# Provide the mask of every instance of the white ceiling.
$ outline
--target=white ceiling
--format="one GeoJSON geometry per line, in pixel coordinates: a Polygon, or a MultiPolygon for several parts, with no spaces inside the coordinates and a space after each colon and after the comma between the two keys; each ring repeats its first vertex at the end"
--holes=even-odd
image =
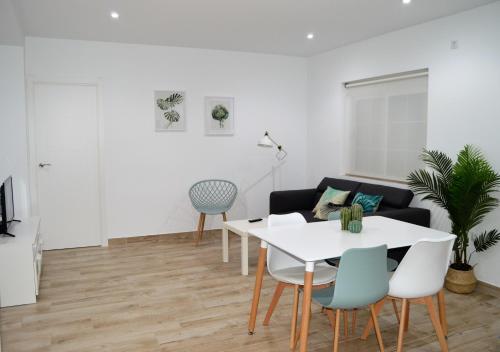
{"type": "Polygon", "coordinates": [[[400,0],[167,0],[13,0],[18,19],[26,35],[46,37],[192,47],[306,56],[317,54],[340,46],[493,2],[493,0],[413,0],[410,5],[403,5],[400,0]],[[112,20],[108,14],[115,9],[120,15],[119,21],[112,20]],[[315,40],[306,40],[307,32],[315,32],[315,40]]]}

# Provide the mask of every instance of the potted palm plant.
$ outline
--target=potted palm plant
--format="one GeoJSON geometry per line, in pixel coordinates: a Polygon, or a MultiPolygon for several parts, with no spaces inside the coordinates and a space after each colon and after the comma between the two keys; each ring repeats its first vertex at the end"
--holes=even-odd
{"type": "Polygon", "coordinates": [[[500,184],[500,174],[493,169],[479,149],[467,144],[459,153],[455,163],[443,152],[432,150],[424,150],[422,160],[430,169],[422,169],[411,172],[407,179],[410,187],[416,194],[423,195],[423,200],[430,200],[447,211],[451,224],[451,232],[457,236],[454,246],[454,257],[446,278],[446,287],[453,292],[462,293],[469,293],[473,291],[477,283],[471,263],[471,258],[474,253],[485,251],[500,241],[500,233],[497,229],[487,230],[479,234],[471,232],[483,221],[485,216],[499,205],[499,200],[493,196],[500,184]],[[467,251],[471,241],[475,249],[471,252],[467,251]]]}

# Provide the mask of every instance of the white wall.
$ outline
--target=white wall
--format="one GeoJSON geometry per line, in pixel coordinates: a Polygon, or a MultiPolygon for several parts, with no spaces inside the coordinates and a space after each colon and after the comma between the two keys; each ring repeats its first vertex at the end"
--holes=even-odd
{"type": "Polygon", "coordinates": [[[7,176],[12,175],[13,177],[15,200],[14,198],[16,218],[21,218],[25,217],[29,214],[28,191],[27,150],[25,107],[24,64],[24,51],[23,47],[13,46],[6,46],[0,45],[0,181],[3,181],[7,176]]]}
{"type": "MultiPolygon", "coordinates": [[[[265,216],[268,212],[268,198],[273,186],[272,168],[277,165],[273,151],[255,146],[266,129],[290,152],[286,162],[274,175],[276,188],[294,188],[306,186],[306,60],[302,58],[168,47],[32,38],[26,38],[26,72],[31,79],[62,79],[78,81],[79,77],[100,81],[102,85],[102,102],[104,135],[102,152],[105,168],[105,205],[107,229],[106,234],[109,238],[138,235],[190,231],[195,228],[197,215],[191,206],[188,196],[188,188],[197,180],[208,178],[224,178],[234,181],[240,189],[234,208],[229,212],[229,218],[265,216]],[[153,90],[181,89],[187,91],[187,131],[155,133],[153,90]],[[204,96],[235,96],[236,131],[234,136],[204,136],[204,96]]],[[[220,220],[208,217],[206,227],[220,227],[220,220]]]]}
{"type": "Polygon", "coordinates": [[[14,7],[11,0],[0,0],[0,45],[9,45],[22,46],[24,43],[24,34],[22,29],[18,21],[14,7]]]}
{"type": "MultiPolygon", "coordinates": [[[[337,49],[311,58],[308,62],[309,125],[308,130],[308,184],[315,185],[325,175],[343,175],[342,158],[345,150],[336,147],[344,145],[344,93],[342,82],[423,68],[429,68],[428,148],[441,150],[453,156],[467,143],[479,146],[496,169],[500,171],[500,39],[500,3],[496,3],[469,11],[337,49]],[[458,40],[458,50],[450,50],[450,40],[458,40]]],[[[500,244],[478,257],[477,276],[481,280],[500,287],[500,276],[497,271],[500,266],[500,244]]],[[[448,223],[442,213],[433,210],[433,227],[449,230],[448,223]]],[[[489,215],[482,228],[500,227],[500,209],[489,215]]]]}

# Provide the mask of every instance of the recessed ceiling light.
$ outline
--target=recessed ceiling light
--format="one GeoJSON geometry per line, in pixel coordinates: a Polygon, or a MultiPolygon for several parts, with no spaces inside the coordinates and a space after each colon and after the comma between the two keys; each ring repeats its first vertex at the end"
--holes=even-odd
{"type": "Polygon", "coordinates": [[[313,33],[309,33],[308,35],[307,33],[307,39],[313,39],[314,38],[314,34],[313,33]]]}
{"type": "Polygon", "coordinates": [[[411,0],[402,0],[402,3],[405,4],[410,4],[411,2],[411,0]]]}
{"type": "Polygon", "coordinates": [[[114,19],[118,19],[120,15],[119,14],[118,12],[114,11],[113,10],[110,14],[110,16],[114,19]]]}

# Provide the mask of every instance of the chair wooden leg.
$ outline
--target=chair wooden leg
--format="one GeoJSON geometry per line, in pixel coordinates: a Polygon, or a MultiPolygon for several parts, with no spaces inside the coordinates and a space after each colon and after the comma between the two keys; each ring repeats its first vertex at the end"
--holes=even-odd
{"type": "Polygon", "coordinates": [[[404,331],[407,332],[409,327],[410,309],[410,302],[408,299],[408,303],[406,309],[407,312],[406,313],[404,321],[404,331]]]}
{"type": "Polygon", "coordinates": [[[382,337],[379,326],[377,316],[375,310],[375,306],[372,304],[370,307],[371,316],[373,323],[376,335],[377,341],[379,346],[380,352],[384,352],[384,349],[382,337]]]}
{"type": "Polygon", "coordinates": [[[397,345],[397,352],[402,352],[403,348],[403,342],[405,329],[405,325],[406,317],[409,311],[407,307],[409,303],[407,299],[403,299],[402,304],[401,318],[401,322],[399,325],[399,329],[397,345]]]}
{"type": "Polygon", "coordinates": [[[433,301],[431,296],[429,296],[424,298],[431,320],[436,332],[441,349],[443,352],[447,352],[448,348],[447,344],[438,316],[434,307],[433,301]]]}
{"type": "Polygon", "coordinates": [[[275,308],[277,305],[284,289],[286,285],[282,282],[278,282],[270,305],[269,307],[263,323],[265,326],[269,325],[270,320],[275,308]]]}
{"type": "Polygon", "coordinates": [[[226,222],[227,220],[227,216],[225,212],[223,212],[222,215],[223,221],[226,222]]]}
{"type": "Polygon", "coordinates": [[[204,227],[205,220],[206,214],[204,213],[200,213],[200,215],[198,227],[198,231],[197,238],[195,243],[196,247],[198,245],[202,238],[204,227]]]}
{"type": "Polygon", "coordinates": [[[298,318],[299,298],[299,285],[294,285],[294,293],[292,317],[291,326],[290,345],[290,349],[294,350],[296,345],[297,322],[298,318]]]}
{"type": "Polygon", "coordinates": [[[398,323],[399,324],[401,320],[400,321],[400,317],[396,301],[397,300],[391,299],[393,308],[397,319],[398,323]]]}
{"type": "Polygon", "coordinates": [[[196,232],[193,237],[194,241],[196,242],[199,235],[199,233],[201,226],[202,218],[202,214],[200,213],[198,220],[197,229],[196,227],[196,232]]]}
{"type": "Polygon", "coordinates": [[[448,328],[446,316],[445,298],[444,293],[444,289],[445,288],[441,289],[437,296],[438,298],[439,317],[443,332],[446,338],[447,338],[448,332],[448,328]]]}
{"type": "Polygon", "coordinates": [[[335,325],[335,329],[333,345],[333,352],[338,352],[339,337],[340,331],[340,318],[341,310],[339,309],[336,310],[335,325]]]}
{"type": "Polygon", "coordinates": [[[353,310],[352,319],[352,334],[355,335],[356,326],[357,320],[357,309],[355,309],[353,310]]]}
{"type": "MultiPolygon", "coordinates": [[[[371,319],[370,319],[366,325],[364,329],[363,333],[361,337],[362,340],[366,340],[370,332],[373,327],[373,323],[371,319]]],[[[375,304],[375,314],[378,316],[384,305],[386,299],[384,298],[375,304]]]]}
{"type": "Polygon", "coordinates": [[[348,337],[348,311],[346,310],[343,311],[344,328],[344,336],[347,337],[348,337]]]}
{"type": "Polygon", "coordinates": [[[332,330],[332,335],[336,334],[335,333],[335,314],[333,310],[331,309],[326,309],[326,313],[329,319],[332,330]]]}

